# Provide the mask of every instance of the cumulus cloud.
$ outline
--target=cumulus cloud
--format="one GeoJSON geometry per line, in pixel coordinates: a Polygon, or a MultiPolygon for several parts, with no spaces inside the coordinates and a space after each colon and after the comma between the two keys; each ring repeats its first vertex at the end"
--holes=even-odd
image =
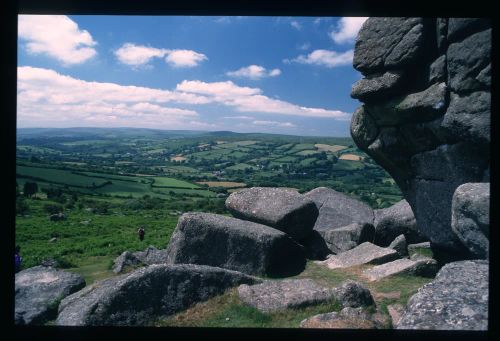
{"type": "Polygon", "coordinates": [[[332,40],[339,44],[346,43],[354,41],[361,27],[368,17],[343,17],[338,21],[337,29],[333,31],[329,34],[332,40]]]}
{"type": "Polygon", "coordinates": [[[296,58],[291,60],[285,59],[284,62],[286,63],[290,63],[294,62],[304,64],[310,64],[324,66],[331,68],[339,66],[348,65],[352,64],[353,56],[353,50],[349,50],[345,52],[339,52],[327,50],[319,49],[312,52],[307,55],[300,55],[296,58]]]}
{"type": "Polygon", "coordinates": [[[94,124],[120,126],[180,127],[190,120],[199,116],[197,111],[165,106],[164,103],[172,103],[195,104],[210,103],[210,99],[198,95],[158,89],[132,86],[125,86],[113,83],[89,82],[60,74],[52,70],[29,67],[18,67],[17,117],[19,126],[63,126],[67,124],[94,124]]]}
{"type": "Polygon", "coordinates": [[[280,127],[285,128],[292,128],[296,127],[296,125],[290,122],[284,122],[270,121],[260,120],[256,120],[252,122],[252,124],[262,126],[280,127]]]}
{"type": "Polygon", "coordinates": [[[96,55],[97,53],[93,46],[97,44],[88,31],[80,29],[78,24],[65,15],[18,15],[18,35],[20,39],[26,42],[25,48],[29,54],[43,54],[56,59],[61,62],[65,66],[69,66],[83,63],[96,55]]]}
{"type": "Polygon", "coordinates": [[[254,80],[257,80],[268,77],[273,77],[277,76],[281,74],[281,70],[277,69],[269,70],[269,71],[265,68],[261,66],[257,65],[252,65],[240,68],[239,70],[226,72],[226,75],[232,77],[246,78],[254,80]]]}
{"type": "Polygon", "coordinates": [[[256,118],[249,116],[241,115],[239,116],[226,116],[222,118],[227,119],[244,120],[253,120],[256,118]]]}
{"type": "Polygon", "coordinates": [[[194,67],[203,61],[208,59],[206,55],[190,50],[177,49],[171,50],[132,44],[133,43],[126,43],[115,51],[115,55],[121,63],[135,67],[145,65],[150,62],[154,58],[165,58],[165,62],[174,67],[194,67]]]}
{"type": "Polygon", "coordinates": [[[258,88],[241,87],[230,81],[209,83],[200,81],[189,81],[185,80],[176,86],[176,91],[185,92],[210,97],[213,102],[225,105],[231,107],[240,112],[256,112],[299,116],[314,117],[325,117],[343,120],[349,119],[350,116],[346,113],[338,110],[329,110],[321,108],[314,108],[304,107],[287,102],[262,95],[262,90],[258,88]]]}

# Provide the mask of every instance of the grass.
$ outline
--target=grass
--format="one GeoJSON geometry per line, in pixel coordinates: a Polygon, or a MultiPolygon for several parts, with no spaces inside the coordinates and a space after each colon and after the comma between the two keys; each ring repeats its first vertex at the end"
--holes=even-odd
{"type": "Polygon", "coordinates": [[[340,145],[336,145],[318,144],[313,145],[320,151],[333,152],[337,152],[344,149],[348,148],[348,147],[340,145]]]}
{"type": "Polygon", "coordinates": [[[16,171],[18,174],[40,178],[50,182],[65,184],[69,186],[92,186],[93,184],[98,185],[104,183],[106,180],[100,178],[96,178],[80,175],[74,174],[67,170],[61,170],[50,168],[34,167],[18,166],[16,167],[16,171]]]}
{"type": "Polygon", "coordinates": [[[94,257],[90,257],[81,263],[79,267],[70,268],[66,269],[67,271],[77,273],[81,275],[85,279],[86,285],[90,285],[96,281],[102,280],[116,275],[111,269],[112,262],[117,257],[111,256],[96,256],[94,257]]]}
{"type": "Polygon", "coordinates": [[[180,180],[174,178],[164,177],[153,177],[154,181],[153,187],[169,187],[188,188],[193,189],[197,188],[201,188],[199,186],[186,181],[180,180]]]}
{"type": "Polygon", "coordinates": [[[264,313],[244,303],[238,298],[237,289],[235,288],[229,290],[224,294],[198,304],[184,311],[162,320],[158,320],[154,325],[159,326],[200,327],[220,327],[243,328],[298,328],[301,321],[313,315],[340,310],[340,305],[334,301],[307,307],[285,309],[270,313],[264,313]]]}

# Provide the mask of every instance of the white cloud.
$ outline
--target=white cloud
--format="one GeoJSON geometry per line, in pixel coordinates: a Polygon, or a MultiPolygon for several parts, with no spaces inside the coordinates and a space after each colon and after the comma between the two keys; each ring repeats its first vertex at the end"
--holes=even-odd
{"type": "Polygon", "coordinates": [[[246,78],[254,80],[257,80],[268,77],[273,77],[277,76],[281,74],[281,70],[275,69],[269,71],[265,68],[261,66],[257,65],[252,65],[245,67],[243,67],[235,71],[230,71],[225,74],[228,76],[233,77],[246,78]]]}
{"type": "Polygon", "coordinates": [[[157,57],[162,58],[167,52],[167,50],[144,46],[135,45],[130,43],[125,43],[124,45],[114,52],[115,55],[121,63],[133,66],[137,66],[147,64],[152,58],[157,57]]]}
{"type": "Polygon", "coordinates": [[[290,24],[292,27],[298,30],[301,30],[302,28],[301,24],[298,22],[294,20],[295,21],[291,21],[290,24]]]}
{"type": "Polygon", "coordinates": [[[257,121],[253,121],[252,124],[262,126],[282,127],[283,128],[292,128],[296,127],[296,125],[290,122],[281,122],[273,121],[255,120],[257,121]]]}
{"type": "Polygon", "coordinates": [[[193,110],[164,106],[165,103],[201,104],[210,102],[210,99],[194,94],[150,88],[131,86],[127,86],[111,83],[89,82],[63,75],[52,70],[29,67],[18,67],[17,117],[19,126],[62,126],[70,124],[74,126],[88,122],[93,124],[97,122],[101,125],[155,127],[163,126],[165,128],[186,126],[186,122],[199,116],[197,112],[193,110]]]}
{"type": "Polygon", "coordinates": [[[175,67],[192,67],[196,66],[203,61],[208,59],[205,54],[200,53],[190,50],[172,50],[168,52],[168,53],[165,59],[167,63],[175,67]]]}
{"type": "Polygon", "coordinates": [[[349,118],[349,114],[336,110],[330,110],[319,108],[311,108],[299,106],[288,102],[272,98],[262,95],[262,90],[258,88],[241,87],[230,81],[208,83],[200,81],[189,81],[185,80],[176,86],[177,91],[190,93],[207,96],[214,102],[235,108],[238,112],[256,112],[299,116],[314,117],[324,117],[345,120],[349,118]]]}
{"type": "Polygon", "coordinates": [[[161,58],[165,57],[165,62],[174,67],[192,67],[196,66],[203,61],[208,59],[204,54],[189,50],[176,49],[172,50],[168,49],[162,49],[128,43],[126,43],[115,51],[115,55],[121,63],[136,67],[147,64],[154,58],[161,58]]]}
{"type": "Polygon", "coordinates": [[[353,56],[353,50],[349,50],[345,52],[339,52],[327,50],[320,49],[312,52],[306,56],[300,55],[296,58],[291,60],[285,59],[284,62],[287,63],[295,62],[303,64],[312,64],[316,65],[325,66],[331,68],[339,66],[348,65],[352,64],[353,56]]]}
{"type": "Polygon", "coordinates": [[[18,35],[20,39],[26,41],[25,47],[28,53],[33,54],[43,54],[56,59],[61,62],[66,66],[80,64],[88,60],[97,54],[96,50],[92,47],[97,44],[87,30],[81,30],[75,22],[65,15],[18,15],[18,35]]]}
{"type": "Polygon", "coordinates": [[[255,118],[250,116],[246,116],[242,115],[243,116],[226,116],[222,118],[227,119],[245,120],[254,120],[255,118]]]}
{"type": "Polygon", "coordinates": [[[333,31],[329,34],[332,39],[337,43],[340,44],[349,42],[353,42],[357,35],[361,27],[368,17],[342,17],[338,23],[337,29],[333,31]]]}

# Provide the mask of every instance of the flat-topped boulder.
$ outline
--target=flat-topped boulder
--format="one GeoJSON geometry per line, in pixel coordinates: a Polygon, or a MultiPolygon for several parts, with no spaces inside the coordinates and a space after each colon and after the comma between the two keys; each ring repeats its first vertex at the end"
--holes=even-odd
{"type": "Polygon", "coordinates": [[[260,284],[250,285],[243,284],[238,287],[238,294],[240,299],[245,303],[263,312],[271,312],[288,308],[294,308],[308,306],[323,303],[335,298],[332,290],[328,288],[319,285],[311,279],[287,279],[278,281],[266,281],[260,284]]]}
{"type": "Polygon", "coordinates": [[[96,282],[89,286],[67,297],[61,302],[57,319],[55,324],[59,326],[130,326],[147,325],[157,318],[172,315],[198,302],[204,301],[212,297],[223,293],[229,288],[244,284],[251,284],[259,282],[257,278],[234,271],[209,266],[188,264],[171,265],[157,264],[138,269],[128,274],[121,275],[105,280],[96,282]]]}
{"type": "Polygon", "coordinates": [[[463,244],[470,250],[471,254],[480,259],[485,259],[489,258],[489,230],[490,220],[489,216],[490,206],[490,183],[467,183],[458,187],[454,194],[452,202],[452,229],[463,244]]]}
{"type": "Polygon", "coordinates": [[[207,213],[185,213],[179,218],[177,226],[171,238],[167,248],[167,264],[200,264],[220,267],[256,275],[264,275],[272,277],[284,277],[298,274],[304,269],[306,261],[303,247],[295,242],[290,236],[276,229],[264,225],[225,216],[207,213]]]}
{"type": "Polygon", "coordinates": [[[280,188],[252,187],[231,194],[226,200],[225,205],[232,215],[238,218],[270,226],[286,233],[296,240],[300,241],[308,236],[312,230],[318,214],[318,210],[314,202],[296,191],[280,188]]]}
{"type": "Polygon", "coordinates": [[[374,221],[375,231],[374,244],[385,247],[389,245],[395,238],[402,234],[404,235],[408,243],[417,243],[426,241],[426,238],[419,232],[414,214],[413,213],[412,209],[406,200],[402,200],[397,203],[387,208],[374,210],[374,221]]]}
{"type": "Polygon", "coordinates": [[[372,242],[375,234],[375,229],[373,225],[369,223],[353,223],[346,226],[328,230],[325,230],[320,232],[329,250],[336,254],[347,251],[355,247],[364,242],[372,242]]]}
{"type": "Polygon", "coordinates": [[[376,266],[363,272],[362,275],[370,281],[377,281],[388,276],[404,274],[407,275],[413,275],[425,277],[431,277],[435,275],[438,269],[438,265],[435,259],[427,257],[422,257],[413,260],[405,258],[397,260],[376,266]]]}
{"type": "Polygon", "coordinates": [[[488,307],[489,287],[488,283],[489,269],[489,262],[485,260],[473,260],[471,261],[462,261],[449,263],[442,267],[433,281],[420,288],[417,293],[410,298],[403,314],[397,325],[397,329],[421,329],[444,330],[488,330],[488,307]]]}
{"type": "Polygon", "coordinates": [[[397,251],[393,249],[385,248],[380,247],[369,242],[365,242],[354,248],[340,254],[331,256],[324,261],[317,261],[316,263],[324,265],[331,269],[352,267],[353,266],[365,264],[382,264],[396,259],[400,257],[397,251]]]}
{"type": "Polygon", "coordinates": [[[319,211],[319,215],[314,225],[314,229],[318,231],[324,231],[339,228],[354,223],[373,223],[374,215],[373,210],[369,206],[362,202],[330,188],[322,187],[318,187],[304,194],[304,196],[314,201],[319,211]]]}
{"type": "Polygon", "coordinates": [[[57,316],[57,310],[60,300],[69,295],[81,289],[85,286],[85,280],[78,274],[43,266],[36,266],[19,272],[15,276],[15,324],[22,325],[40,325],[57,316]]]}
{"type": "Polygon", "coordinates": [[[372,314],[369,313],[360,307],[358,308],[347,307],[338,312],[333,312],[315,315],[302,321],[299,327],[306,328],[317,328],[348,329],[384,329],[388,323],[387,318],[385,317],[379,312],[372,314]]]}

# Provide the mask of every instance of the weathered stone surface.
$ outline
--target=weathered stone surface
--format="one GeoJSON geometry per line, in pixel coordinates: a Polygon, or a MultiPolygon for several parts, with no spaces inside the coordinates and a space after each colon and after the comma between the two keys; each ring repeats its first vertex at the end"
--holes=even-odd
{"type": "Polygon", "coordinates": [[[221,267],[239,271],[249,274],[264,275],[276,277],[295,275],[301,272],[305,266],[305,256],[303,248],[284,233],[276,229],[264,225],[225,216],[206,213],[186,213],[181,216],[167,248],[167,263],[201,264],[221,267]]]}
{"type": "Polygon", "coordinates": [[[374,314],[370,314],[362,308],[355,308],[347,307],[338,312],[334,312],[316,315],[304,320],[300,323],[300,327],[307,328],[323,328],[346,329],[381,329],[386,328],[387,322],[382,315],[378,312],[374,314]]]}
{"type": "Polygon", "coordinates": [[[388,247],[397,251],[400,256],[400,257],[404,257],[408,256],[408,252],[406,239],[403,233],[397,237],[391,243],[388,247]]]}
{"type": "Polygon", "coordinates": [[[356,40],[354,60],[353,61],[354,68],[362,72],[371,72],[383,69],[384,67],[391,68],[401,67],[415,61],[421,56],[424,49],[422,31],[423,27],[421,18],[371,17],[365,23],[359,32],[356,40]]]}
{"type": "Polygon", "coordinates": [[[427,239],[432,241],[439,262],[444,261],[440,257],[448,254],[454,259],[467,259],[471,255],[451,230],[451,200],[455,189],[463,183],[489,181],[491,106],[491,20],[483,18],[369,18],[364,24],[358,35],[354,56],[353,65],[365,75],[366,79],[376,79],[388,72],[402,72],[406,80],[394,88],[394,94],[374,100],[359,98],[366,103],[355,114],[351,123],[351,134],[356,144],[386,170],[394,179],[412,208],[420,230],[427,239]],[[421,55],[407,64],[403,63],[396,66],[387,61],[388,54],[406,56],[421,55]],[[412,42],[412,49],[408,49],[407,42],[412,42]]]}
{"type": "Polygon", "coordinates": [[[489,228],[490,220],[489,216],[490,206],[490,183],[467,183],[458,187],[453,195],[452,206],[452,214],[451,225],[453,231],[464,245],[467,247],[474,256],[481,259],[485,259],[489,258],[489,228]]]}
{"type": "Polygon", "coordinates": [[[364,264],[382,264],[399,258],[397,251],[390,249],[377,246],[369,242],[365,242],[354,248],[340,254],[331,256],[324,261],[316,262],[325,265],[330,269],[343,268],[364,264]]]}
{"type": "Polygon", "coordinates": [[[454,42],[462,39],[474,33],[491,27],[491,23],[490,19],[486,18],[448,18],[448,33],[447,38],[449,42],[454,42]]]}
{"type": "Polygon", "coordinates": [[[463,261],[450,263],[441,268],[434,280],[420,288],[416,294],[411,297],[403,314],[396,329],[422,329],[445,330],[488,330],[488,298],[489,294],[488,281],[489,263],[484,260],[475,260],[473,261],[463,261]]]}
{"type": "Polygon", "coordinates": [[[318,187],[304,194],[304,196],[312,200],[316,205],[319,211],[319,215],[314,226],[314,230],[320,231],[324,231],[346,226],[353,223],[373,223],[373,211],[369,206],[362,202],[329,188],[323,187],[318,187]]]}
{"type": "Polygon", "coordinates": [[[50,267],[41,266],[37,266],[18,272],[15,276],[15,324],[22,325],[40,325],[56,317],[57,313],[57,308],[61,299],[81,289],[85,286],[85,281],[82,276],[77,274],[55,269],[50,267]]]}
{"type": "Polygon", "coordinates": [[[403,305],[399,304],[392,304],[387,306],[387,309],[392,321],[392,324],[393,328],[397,327],[405,308],[403,305]]]}
{"type": "Polygon", "coordinates": [[[408,244],[407,248],[409,252],[410,253],[415,252],[416,249],[431,249],[431,245],[430,242],[420,242],[422,243],[408,244]]]}
{"type": "Polygon", "coordinates": [[[372,296],[370,291],[363,284],[354,281],[348,280],[333,290],[334,295],[338,302],[342,304],[343,307],[350,307],[354,308],[361,307],[365,307],[375,305],[375,302],[372,296]]]}
{"type": "Polygon", "coordinates": [[[374,218],[375,231],[374,244],[385,247],[389,245],[396,238],[400,235],[403,234],[408,242],[411,243],[421,242],[425,240],[425,237],[419,232],[414,214],[410,206],[407,201],[403,199],[397,203],[387,208],[383,209],[374,210],[375,220],[374,218]]]}
{"type": "Polygon", "coordinates": [[[113,264],[112,269],[114,273],[121,273],[127,268],[135,267],[143,265],[143,264],[139,259],[134,256],[132,252],[128,251],[124,251],[122,254],[115,259],[113,264]]]}
{"type": "Polygon", "coordinates": [[[370,281],[376,281],[389,276],[401,274],[406,274],[427,277],[431,277],[435,275],[438,269],[438,264],[434,259],[426,257],[423,257],[413,260],[405,258],[396,260],[391,262],[376,266],[370,269],[364,271],[362,275],[370,281]]]}
{"type": "Polygon", "coordinates": [[[238,287],[238,294],[240,299],[245,303],[263,312],[271,312],[284,309],[301,307],[324,303],[334,299],[334,295],[332,290],[328,288],[320,286],[311,279],[288,279],[279,281],[266,281],[260,284],[250,285],[243,284],[238,287]]]}
{"type": "Polygon", "coordinates": [[[350,132],[353,139],[358,146],[362,146],[366,148],[375,140],[377,136],[379,131],[377,125],[373,119],[365,109],[364,106],[360,106],[355,112],[352,117],[350,127],[350,132]]]}
{"type": "Polygon", "coordinates": [[[442,55],[438,58],[430,65],[429,70],[429,77],[428,81],[430,84],[435,83],[442,82],[446,81],[446,55],[442,55]]]}
{"type": "Polygon", "coordinates": [[[351,249],[364,242],[373,242],[375,231],[374,225],[367,223],[353,223],[346,226],[333,229],[320,231],[327,246],[333,253],[337,254],[351,249]]]}
{"type": "Polygon", "coordinates": [[[353,85],[351,93],[351,98],[359,99],[364,101],[377,100],[385,98],[388,96],[394,95],[403,92],[400,87],[404,78],[403,73],[399,71],[388,71],[381,75],[368,76],[360,80],[353,85]]]}
{"type": "Polygon", "coordinates": [[[490,92],[474,92],[470,94],[462,96],[452,93],[450,97],[450,104],[444,117],[442,125],[447,134],[453,136],[455,141],[476,141],[485,144],[490,144],[491,126],[491,97],[490,92]]]}
{"type": "Polygon", "coordinates": [[[491,63],[491,29],[474,34],[459,42],[451,44],[448,48],[447,55],[447,61],[448,83],[452,91],[460,93],[481,90],[485,90],[484,85],[479,82],[476,78],[481,71],[491,63]]]}
{"type": "Polygon", "coordinates": [[[97,282],[76,293],[65,298],[60,305],[56,325],[63,326],[129,326],[146,325],[156,318],[174,314],[198,302],[204,301],[211,297],[221,294],[227,289],[242,284],[252,284],[258,282],[256,278],[234,271],[208,266],[188,264],[171,265],[157,264],[142,268],[125,275],[120,275],[109,279],[97,282]]]}
{"type": "Polygon", "coordinates": [[[297,192],[279,188],[254,187],[230,194],[225,203],[229,211],[237,218],[243,219],[270,226],[286,233],[296,240],[300,240],[305,238],[310,234],[318,215],[318,210],[312,201],[297,192]]]}
{"type": "Polygon", "coordinates": [[[432,85],[424,91],[409,94],[394,98],[384,102],[375,104],[365,104],[366,108],[377,124],[383,126],[391,126],[395,125],[428,121],[435,119],[443,113],[446,109],[446,86],[444,82],[432,85]]]}
{"type": "Polygon", "coordinates": [[[311,234],[305,239],[300,243],[304,248],[307,258],[313,260],[324,260],[328,255],[333,252],[328,248],[328,244],[325,241],[321,234],[317,230],[313,230],[311,234]]]}
{"type": "Polygon", "coordinates": [[[157,249],[156,247],[152,246],[148,246],[144,251],[140,251],[136,252],[133,253],[135,257],[141,261],[143,263],[148,265],[157,264],[163,264],[167,262],[167,258],[168,254],[166,249],[157,249]]]}

